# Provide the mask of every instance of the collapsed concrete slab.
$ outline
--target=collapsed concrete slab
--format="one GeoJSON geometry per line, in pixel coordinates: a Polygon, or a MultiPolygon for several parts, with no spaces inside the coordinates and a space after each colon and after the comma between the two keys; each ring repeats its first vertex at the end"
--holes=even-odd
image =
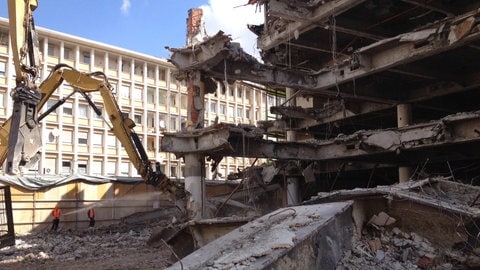
{"type": "Polygon", "coordinates": [[[373,216],[383,211],[396,220],[395,226],[403,230],[413,231],[420,235],[429,239],[432,243],[450,248],[462,245],[462,249],[471,250],[480,247],[478,236],[480,231],[480,212],[479,203],[480,191],[479,187],[452,181],[453,179],[445,177],[437,177],[416,181],[411,181],[391,186],[379,186],[375,188],[358,188],[351,190],[339,190],[334,192],[322,194],[304,204],[312,204],[327,203],[337,201],[353,200],[353,217],[355,225],[355,230],[358,234],[363,231],[364,227],[373,216]]]}
{"type": "Polygon", "coordinates": [[[280,209],[246,224],[221,237],[189,255],[167,269],[277,269],[333,269],[342,256],[344,251],[350,249],[353,235],[353,224],[351,216],[352,202],[336,202],[319,205],[290,207],[280,209]]]}

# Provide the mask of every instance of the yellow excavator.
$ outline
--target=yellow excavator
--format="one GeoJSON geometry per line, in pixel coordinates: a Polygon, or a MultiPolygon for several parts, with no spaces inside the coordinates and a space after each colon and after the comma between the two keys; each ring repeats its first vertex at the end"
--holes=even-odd
{"type": "Polygon", "coordinates": [[[88,92],[98,91],[103,99],[105,111],[110,121],[109,126],[114,135],[118,138],[138,172],[147,184],[151,184],[174,194],[181,188],[171,181],[160,169],[160,164],[149,159],[139,137],[133,129],[135,125],[134,121],[121,112],[106,76],[103,72],[84,73],[64,64],[59,64],[53,68],[49,76],[37,87],[36,82],[39,76],[40,62],[40,53],[32,14],[38,5],[37,0],[8,0],[10,32],[16,76],[16,85],[10,94],[14,102],[12,115],[0,128],[0,164],[6,163],[5,172],[12,175],[19,175],[23,169],[31,167],[38,161],[41,149],[41,138],[39,126],[40,121],[51,112],[64,103],[66,99],[76,93],[81,94],[98,115],[103,114],[89,97],[88,92]],[[70,84],[75,91],[46,110],[43,114],[38,115],[53,93],[63,82],[70,84]]]}

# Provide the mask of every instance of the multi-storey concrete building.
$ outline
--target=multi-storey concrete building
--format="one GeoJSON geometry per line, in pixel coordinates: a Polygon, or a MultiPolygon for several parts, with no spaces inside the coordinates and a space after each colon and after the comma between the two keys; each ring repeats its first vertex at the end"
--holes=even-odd
{"type": "MultiPolygon", "coordinates": [[[[185,83],[177,81],[173,75],[174,66],[164,59],[53,31],[39,27],[37,30],[39,37],[40,50],[43,56],[41,77],[39,83],[47,77],[54,66],[60,63],[69,65],[80,71],[87,72],[100,71],[104,72],[113,86],[119,106],[137,125],[135,130],[141,138],[150,158],[161,162],[162,168],[167,175],[173,178],[183,178],[184,163],[172,154],[159,152],[162,132],[174,132],[182,128],[186,118],[187,97],[185,83]]],[[[137,177],[138,175],[121,145],[109,130],[108,124],[92,110],[80,94],[67,98],[65,103],[42,121],[41,128],[44,146],[38,167],[31,173],[48,174],[64,174],[79,173],[91,175],[126,177],[137,177]]],[[[205,112],[205,127],[216,121],[240,124],[255,124],[260,120],[267,120],[269,112],[266,107],[282,101],[269,95],[259,86],[241,83],[237,83],[226,87],[218,87],[216,94],[207,96],[205,112]]],[[[14,86],[14,70],[8,28],[8,20],[0,18],[0,121],[7,119],[11,113],[13,102],[9,97],[9,92],[14,86]]],[[[224,177],[230,173],[249,165],[249,159],[226,158],[219,165],[218,174],[224,177]]],[[[43,111],[74,91],[69,85],[63,84],[55,92],[43,111]]],[[[97,107],[102,111],[103,103],[99,94],[93,93],[92,98],[97,107]]],[[[207,179],[212,178],[212,174],[207,167],[207,179]]]]}

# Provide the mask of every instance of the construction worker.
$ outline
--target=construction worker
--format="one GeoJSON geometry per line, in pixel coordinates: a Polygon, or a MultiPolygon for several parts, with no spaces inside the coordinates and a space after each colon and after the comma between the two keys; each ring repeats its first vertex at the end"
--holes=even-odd
{"type": "Polygon", "coordinates": [[[95,223],[95,212],[93,208],[91,208],[89,209],[87,214],[89,219],[90,219],[89,227],[94,227],[95,223]]]}
{"type": "Polygon", "coordinates": [[[53,223],[51,229],[53,231],[57,231],[59,223],[59,220],[61,213],[60,209],[56,206],[53,210],[52,213],[53,219],[53,223]]]}

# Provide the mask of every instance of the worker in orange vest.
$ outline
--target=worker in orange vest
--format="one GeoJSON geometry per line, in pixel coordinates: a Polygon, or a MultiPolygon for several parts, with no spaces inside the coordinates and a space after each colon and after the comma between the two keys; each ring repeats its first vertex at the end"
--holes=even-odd
{"type": "Polygon", "coordinates": [[[53,223],[51,229],[53,231],[57,231],[59,223],[59,220],[61,213],[60,209],[56,206],[53,210],[52,213],[53,219],[53,223]]]}
{"type": "Polygon", "coordinates": [[[89,219],[90,219],[89,227],[94,227],[95,223],[95,212],[93,208],[91,208],[89,209],[87,214],[89,219]]]}

